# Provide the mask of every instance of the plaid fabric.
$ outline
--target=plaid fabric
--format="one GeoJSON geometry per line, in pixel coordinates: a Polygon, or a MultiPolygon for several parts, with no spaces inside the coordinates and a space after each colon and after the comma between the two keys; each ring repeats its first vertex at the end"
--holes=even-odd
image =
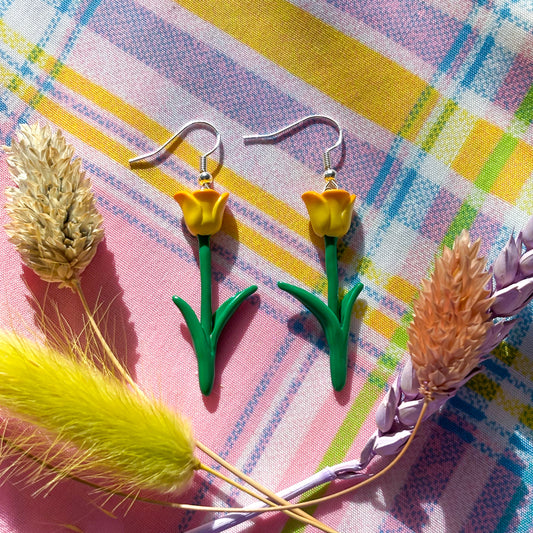
{"type": "MultiPolygon", "coordinates": [[[[529,0],[292,0],[0,0],[0,129],[3,142],[8,145],[19,123],[40,121],[62,129],[84,163],[105,220],[106,239],[81,281],[93,307],[101,303],[107,335],[141,386],[190,416],[199,439],[268,487],[279,490],[327,465],[356,457],[375,428],[375,409],[406,357],[406,330],[418,285],[431,272],[433,257],[465,227],[482,240],[482,251],[492,262],[514,228],[518,230],[533,211],[533,33],[533,8],[529,0]],[[211,396],[204,398],[198,389],[195,358],[185,323],[169,297],[176,293],[199,310],[199,278],[195,241],[187,232],[173,194],[196,187],[199,154],[211,148],[214,137],[206,131],[191,131],[158,166],[129,167],[127,159],[155,148],[192,118],[212,121],[222,132],[223,156],[215,173],[215,188],[231,193],[222,230],[212,238],[215,301],[221,302],[252,283],[260,288],[238,311],[220,339],[215,386],[211,396]],[[327,347],[317,320],[275,284],[283,280],[322,294],[325,286],[323,244],[312,234],[301,193],[322,188],[321,155],[336,140],[336,132],[324,124],[313,124],[275,144],[243,145],[242,135],[270,132],[311,113],[328,114],[339,121],[345,132],[344,150],[333,154],[340,187],[357,194],[355,218],[341,245],[340,287],[349,288],[358,280],[366,286],[356,306],[350,339],[348,384],[339,394],[330,385],[327,347]]],[[[531,306],[522,313],[509,338],[484,365],[484,370],[426,424],[406,456],[387,476],[357,493],[314,509],[315,516],[341,532],[529,532],[533,515],[532,372],[533,335],[531,306]]],[[[45,499],[14,479],[0,488],[0,532],[183,532],[207,520],[209,515],[136,504],[125,514],[127,503],[114,510],[114,500],[100,510],[101,499],[74,482],[64,482],[45,499]]],[[[35,309],[27,299],[31,290],[48,310],[55,300],[78,333],[84,325],[81,305],[67,289],[48,288],[26,268],[1,232],[0,324],[34,329],[35,309]]],[[[196,504],[242,505],[250,499],[200,474],[183,499],[196,504]]],[[[305,529],[280,514],[241,525],[237,530],[291,533],[305,529]]],[[[4,156],[0,177],[2,190],[10,183],[4,156]]]]}

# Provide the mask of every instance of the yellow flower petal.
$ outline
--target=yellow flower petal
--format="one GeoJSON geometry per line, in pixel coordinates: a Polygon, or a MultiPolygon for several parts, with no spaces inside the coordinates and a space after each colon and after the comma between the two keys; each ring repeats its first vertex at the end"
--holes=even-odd
{"type": "Polygon", "coordinates": [[[341,237],[347,232],[350,226],[352,217],[353,206],[356,196],[340,189],[327,190],[320,194],[313,191],[308,191],[303,194],[302,198],[307,208],[310,218],[313,230],[317,235],[321,237],[325,235],[335,237],[341,237]]]}
{"type": "Polygon", "coordinates": [[[227,192],[221,194],[211,189],[202,189],[191,192],[179,192],[174,196],[175,200],[179,203],[183,211],[185,222],[192,235],[212,235],[220,230],[222,223],[223,215],[226,203],[229,196],[227,192]]]}

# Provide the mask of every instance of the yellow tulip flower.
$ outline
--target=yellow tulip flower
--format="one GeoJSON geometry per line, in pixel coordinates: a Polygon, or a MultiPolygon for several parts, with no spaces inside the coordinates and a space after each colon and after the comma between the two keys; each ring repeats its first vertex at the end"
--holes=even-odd
{"type": "Polygon", "coordinates": [[[308,191],[303,194],[302,198],[307,208],[310,218],[313,231],[319,236],[342,237],[348,230],[351,225],[353,206],[356,196],[340,189],[327,190],[320,194],[313,191],[308,191]]]}
{"type": "Polygon", "coordinates": [[[221,194],[214,190],[210,189],[202,189],[191,192],[179,192],[173,197],[181,206],[187,227],[193,236],[202,235],[211,235],[219,231],[221,227],[224,210],[229,194],[226,192],[221,194]]]}

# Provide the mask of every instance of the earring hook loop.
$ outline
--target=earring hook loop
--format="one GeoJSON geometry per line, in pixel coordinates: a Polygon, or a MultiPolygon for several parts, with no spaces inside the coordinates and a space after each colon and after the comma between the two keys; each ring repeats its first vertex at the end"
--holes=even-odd
{"type": "Polygon", "coordinates": [[[327,179],[334,179],[335,175],[335,171],[331,167],[331,163],[330,152],[340,146],[343,141],[343,133],[342,129],[337,121],[329,116],[317,114],[313,114],[298,120],[272,133],[259,135],[248,135],[243,137],[245,144],[247,141],[258,140],[273,140],[295,128],[308,122],[322,122],[331,125],[338,131],[339,135],[336,143],[325,150],[323,155],[324,171],[324,177],[327,179]]]}
{"type": "Polygon", "coordinates": [[[177,138],[193,127],[197,127],[210,130],[216,137],[214,146],[207,152],[201,155],[199,164],[200,170],[200,175],[199,179],[202,184],[212,181],[212,176],[207,170],[207,157],[220,147],[221,139],[221,134],[214,125],[207,121],[201,120],[192,120],[185,124],[163,144],[153,151],[128,160],[130,164],[149,158],[158,154],[162,151],[177,138]]]}

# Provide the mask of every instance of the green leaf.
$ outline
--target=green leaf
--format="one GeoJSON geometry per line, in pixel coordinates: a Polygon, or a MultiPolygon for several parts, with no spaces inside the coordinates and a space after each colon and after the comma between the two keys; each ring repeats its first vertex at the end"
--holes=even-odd
{"type": "Polygon", "coordinates": [[[227,300],[217,309],[213,315],[213,329],[210,336],[213,350],[215,350],[220,335],[227,322],[245,299],[256,291],[258,287],[253,285],[237,293],[232,297],[227,300]]]}
{"type": "Polygon", "coordinates": [[[352,308],[363,286],[360,282],[346,294],[341,303],[341,315],[342,327],[335,313],[323,302],[319,298],[303,289],[287,283],[279,282],[278,286],[299,300],[320,322],[324,331],[329,348],[331,381],[335,390],[340,391],[345,386],[347,371],[347,345],[352,308]]]}
{"type": "Polygon", "coordinates": [[[344,332],[347,336],[350,328],[351,316],[354,305],[357,298],[361,292],[364,286],[360,283],[357,283],[343,298],[341,304],[341,311],[340,315],[341,327],[344,332]]]}
{"type": "Polygon", "coordinates": [[[304,305],[319,321],[325,333],[328,343],[340,333],[340,327],[338,318],[335,314],[326,304],[313,294],[303,289],[288,283],[278,282],[278,287],[292,295],[304,305]]]}
{"type": "Polygon", "coordinates": [[[209,332],[205,332],[195,313],[188,303],[176,296],[172,296],[172,300],[180,310],[185,320],[192,338],[194,349],[198,364],[198,372],[200,388],[204,395],[209,395],[212,389],[214,380],[215,362],[215,351],[212,347],[209,332]]]}

